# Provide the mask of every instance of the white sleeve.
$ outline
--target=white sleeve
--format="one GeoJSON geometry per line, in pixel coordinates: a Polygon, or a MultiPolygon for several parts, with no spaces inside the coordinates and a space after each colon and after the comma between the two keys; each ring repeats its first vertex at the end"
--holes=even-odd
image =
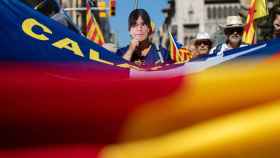
{"type": "Polygon", "coordinates": [[[217,47],[213,47],[209,52],[208,54],[210,55],[214,53],[214,51],[216,48],[217,47]]]}

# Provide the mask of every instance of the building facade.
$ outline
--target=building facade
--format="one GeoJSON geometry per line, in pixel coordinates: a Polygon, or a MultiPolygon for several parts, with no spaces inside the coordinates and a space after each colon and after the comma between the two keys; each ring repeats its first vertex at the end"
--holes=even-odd
{"type": "Polygon", "coordinates": [[[232,15],[239,15],[241,7],[239,0],[197,0],[193,1],[187,0],[169,0],[169,7],[163,10],[164,14],[166,14],[166,19],[169,19],[169,21],[166,20],[163,29],[166,31],[170,31],[175,36],[176,36],[178,41],[186,45],[190,44],[195,37],[198,32],[208,32],[212,37],[219,29],[219,24],[225,24],[226,17],[232,15]],[[170,10],[175,10],[173,15],[169,13],[170,10]]]}
{"type": "MultiPolygon", "coordinates": [[[[215,39],[214,43],[218,43],[224,40],[223,29],[219,26],[225,24],[227,16],[235,15],[239,15],[243,17],[244,23],[246,20],[247,12],[250,5],[251,0],[192,0],[169,0],[167,8],[163,9],[163,14],[165,15],[165,19],[164,23],[162,27],[162,32],[170,32],[177,37],[177,40],[185,45],[189,45],[196,36],[197,32],[205,32],[209,33],[212,38],[215,39]]],[[[272,8],[273,5],[280,3],[280,0],[267,0],[268,9],[272,8]]],[[[266,24],[258,24],[258,34],[261,34],[262,30],[268,29],[266,24]]]]}
{"type": "MultiPolygon", "coordinates": [[[[116,41],[112,33],[111,32],[108,16],[104,18],[100,18],[98,12],[99,11],[93,11],[93,12],[98,23],[102,31],[104,36],[105,42],[116,43],[116,41]]],[[[69,10],[67,12],[73,20],[76,25],[81,29],[84,34],[86,34],[86,11],[84,10],[69,10]]],[[[86,4],[86,0],[59,0],[59,2],[63,7],[67,9],[68,8],[74,9],[75,8],[84,8],[85,10],[86,4]]]]}
{"type": "MultiPolygon", "coordinates": [[[[68,11],[67,13],[71,16],[74,22],[77,26],[81,28],[81,30],[85,30],[84,29],[83,23],[86,22],[82,20],[84,20],[83,17],[85,13],[81,11],[68,11]]],[[[85,6],[85,4],[83,4],[83,0],[59,0],[59,3],[65,8],[79,8],[85,6]]]]}

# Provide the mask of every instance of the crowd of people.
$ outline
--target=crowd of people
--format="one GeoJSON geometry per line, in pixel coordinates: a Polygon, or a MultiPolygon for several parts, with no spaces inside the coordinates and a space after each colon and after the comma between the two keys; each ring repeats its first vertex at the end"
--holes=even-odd
{"type": "MultiPolygon", "coordinates": [[[[146,65],[157,65],[161,64],[172,63],[170,56],[165,48],[159,47],[152,43],[151,39],[152,31],[151,20],[149,14],[143,9],[135,9],[130,13],[128,21],[128,26],[131,39],[130,43],[126,47],[118,49],[116,52],[116,54],[129,61],[134,63],[139,66],[146,65]]],[[[244,28],[244,24],[240,16],[236,15],[237,16],[228,16],[226,20],[226,24],[221,26],[223,29],[225,37],[225,43],[220,43],[214,46],[214,41],[207,32],[199,32],[196,37],[193,41],[191,45],[184,47],[180,48],[178,51],[187,52],[190,57],[188,58],[190,61],[209,56],[223,55],[224,51],[237,48],[246,46],[246,44],[242,43],[242,39],[244,28]]],[[[280,6],[276,5],[277,6],[273,7],[271,12],[273,31],[272,35],[274,39],[275,38],[280,37],[280,6]]]]}
{"type": "MultiPolygon", "coordinates": [[[[130,14],[128,20],[128,29],[131,39],[129,44],[122,48],[117,49],[114,44],[107,43],[102,46],[106,48],[120,56],[124,59],[133,63],[138,66],[154,66],[164,64],[169,64],[174,62],[172,60],[168,50],[160,46],[156,43],[152,43],[152,39],[154,31],[154,26],[148,13],[143,9],[135,9],[130,14]]],[[[225,42],[214,45],[216,39],[212,39],[207,32],[199,32],[196,37],[190,45],[179,48],[179,52],[188,57],[184,60],[191,61],[204,57],[222,55],[223,55],[223,52],[228,50],[246,46],[246,44],[242,43],[242,39],[244,28],[244,24],[240,16],[236,15],[237,16],[228,16],[225,25],[221,25],[225,36],[225,42]]],[[[75,26],[68,17],[59,6],[58,2],[54,0],[45,1],[39,0],[34,1],[34,4],[26,0],[20,0],[24,3],[39,11],[64,25],[75,32],[82,34],[75,26]]],[[[280,37],[280,5],[275,5],[270,12],[270,23],[272,27],[272,32],[268,34],[273,38],[280,37]]]]}

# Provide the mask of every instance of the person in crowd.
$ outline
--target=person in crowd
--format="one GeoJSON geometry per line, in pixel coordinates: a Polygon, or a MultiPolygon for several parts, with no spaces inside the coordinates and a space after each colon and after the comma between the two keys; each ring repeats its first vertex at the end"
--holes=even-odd
{"type": "Polygon", "coordinates": [[[79,27],[75,25],[73,21],[68,14],[64,11],[63,7],[59,4],[58,0],[19,0],[28,6],[41,13],[60,23],[65,26],[69,29],[81,35],[83,35],[79,27]]]}
{"type": "Polygon", "coordinates": [[[116,54],[121,56],[125,59],[139,66],[153,66],[171,62],[171,60],[166,49],[163,48],[157,49],[157,47],[151,42],[150,37],[151,33],[152,35],[152,29],[150,17],[148,13],[143,9],[134,9],[130,14],[128,20],[128,28],[131,38],[130,44],[128,46],[121,48],[117,50],[116,54]]]}
{"type": "Polygon", "coordinates": [[[225,43],[221,43],[219,44],[215,47],[210,50],[209,54],[212,55],[223,55],[224,51],[226,51],[232,49],[242,47],[247,45],[242,44],[242,40],[243,30],[244,25],[240,16],[228,16],[226,20],[226,25],[222,26],[223,29],[224,27],[224,33],[226,37],[226,39],[225,43]]]}
{"type": "Polygon", "coordinates": [[[277,5],[273,7],[272,10],[272,16],[273,32],[273,38],[279,38],[280,36],[280,5],[277,5]]]}
{"type": "Polygon", "coordinates": [[[192,52],[192,59],[195,59],[201,57],[208,56],[210,50],[211,50],[213,42],[212,41],[208,33],[206,32],[201,32],[199,33],[198,33],[195,40],[194,39],[194,44],[195,48],[192,52]]]}

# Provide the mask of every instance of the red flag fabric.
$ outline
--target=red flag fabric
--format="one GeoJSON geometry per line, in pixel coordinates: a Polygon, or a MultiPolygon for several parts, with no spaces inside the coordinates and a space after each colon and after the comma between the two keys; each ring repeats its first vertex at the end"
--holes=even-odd
{"type": "Polygon", "coordinates": [[[280,131],[277,125],[280,112],[278,101],[280,97],[279,87],[277,87],[279,75],[278,63],[255,65],[248,66],[248,61],[245,68],[244,64],[222,67],[206,71],[195,75],[161,79],[137,79],[131,80],[123,78],[113,80],[111,75],[92,73],[87,72],[73,71],[69,74],[69,67],[59,68],[33,64],[6,65],[1,64],[0,71],[4,77],[0,77],[0,102],[1,106],[0,117],[0,123],[2,130],[0,131],[1,143],[0,155],[7,158],[38,157],[67,157],[72,152],[72,157],[91,156],[95,158],[142,157],[148,156],[152,158],[183,155],[194,158],[196,154],[203,152],[206,157],[214,153],[229,156],[233,153],[242,151],[246,156],[259,154],[268,155],[279,151],[272,147],[279,142],[275,137],[280,131]],[[266,146],[265,151],[258,148],[260,142],[266,146]],[[219,134],[214,136],[218,141],[211,139],[218,128],[219,134]],[[240,145],[250,147],[236,150],[240,145]],[[192,147],[190,141],[200,145],[192,147]],[[239,128],[245,125],[244,119],[248,121],[245,128],[239,128]],[[144,152],[148,148],[154,149],[150,152],[144,152]],[[95,76],[103,76],[99,80],[95,76]],[[208,136],[204,131],[212,133],[208,136]],[[215,151],[217,146],[220,152],[215,151]],[[253,142],[252,146],[247,144],[253,142]],[[260,94],[259,89],[263,90],[260,94]],[[243,140],[241,144],[239,140],[243,140]]]}

